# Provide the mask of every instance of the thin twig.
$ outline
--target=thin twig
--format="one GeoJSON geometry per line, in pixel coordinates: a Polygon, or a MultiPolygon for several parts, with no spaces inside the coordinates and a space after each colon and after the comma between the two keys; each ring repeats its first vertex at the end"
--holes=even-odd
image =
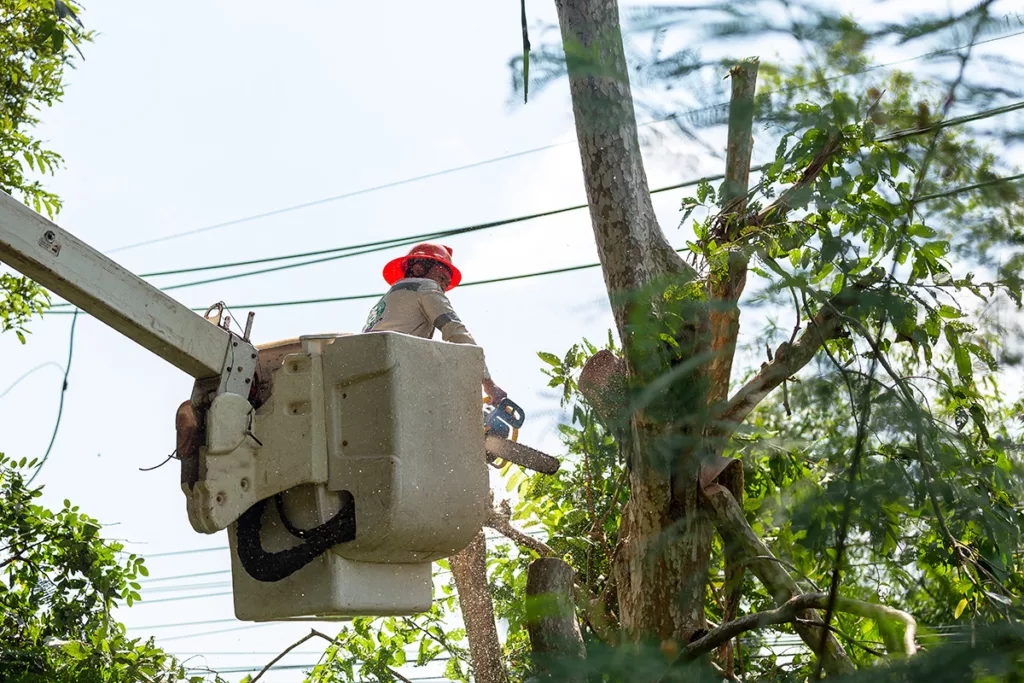
{"type": "Polygon", "coordinates": [[[311,629],[309,633],[290,645],[267,664],[249,683],[255,683],[270,669],[279,661],[298,646],[315,637],[319,637],[324,639],[333,644],[335,639],[315,629],[311,629]]]}
{"type": "Polygon", "coordinates": [[[817,586],[813,580],[808,576],[790,563],[774,556],[768,555],[758,555],[741,562],[744,566],[748,565],[752,562],[758,560],[772,561],[777,563],[784,567],[797,574],[803,579],[816,591],[821,592],[821,588],[817,586]]]}

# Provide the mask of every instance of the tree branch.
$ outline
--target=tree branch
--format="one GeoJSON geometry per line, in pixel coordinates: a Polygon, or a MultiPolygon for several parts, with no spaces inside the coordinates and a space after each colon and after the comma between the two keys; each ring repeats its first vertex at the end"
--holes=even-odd
{"type": "MultiPolygon", "coordinates": [[[[754,99],[759,61],[755,58],[746,60],[731,68],[732,90],[729,117],[725,181],[723,188],[722,210],[719,215],[717,231],[724,242],[730,242],[738,236],[746,222],[748,183],[753,140],[752,134],[754,99]]],[[[708,395],[708,405],[714,405],[727,398],[739,327],[739,312],[737,302],[745,286],[748,258],[737,251],[729,251],[723,273],[713,269],[708,278],[710,297],[715,303],[709,313],[712,336],[711,349],[714,354],[709,369],[711,384],[708,395]]]]}
{"type": "MultiPolygon", "coordinates": [[[[484,523],[485,527],[493,529],[522,546],[536,553],[542,558],[558,557],[557,553],[548,545],[513,526],[510,521],[511,512],[508,501],[503,501],[500,505],[493,508],[484,523]]],[[[598,637],[608,644],[615,644],[615,631],[608,625],[604,607],[604,594],[593,600],[588,591],[577,583],[574,586],[574,598],[577,605],[582,609],[588,623],[598,637]]],[[[614,580],[610,576],[606,581],[610,582],[614,580]]]]}
{"type": "MultiPolygon", "coordinates": [[[[743,633],[748,631],[782,623],[799,622],[816,630],[825,625],[818,621],[806,621],[801,614],[810,609],[825,609],[830,595],[824,591],[794,596],[775,609],[742,616],[720,626],[687,646],[687,657],[695,658],[716,648],[743,633]]],[[[836,610],[872,619],[881,622],[895,620],[907,627],[901,651],[893,654],[913,655],[917,651],[914,639],[916,632],[916,622],[911,615],[887,606],[839,597],[836,606],[836,610]]]]}
{"type": "Polygon", "coordinates": [[[497,531],[511,540],[535,552],[541,557],[557,557],[557,553],[543,542],[527,534],[513,526],[510,521],[511,512],[508,501],[504,501],[497,507],[493,508],[485,521],[484,526],[497,531]]]}
{"type": "MultiPolygon", "coordinates": [[[[795,581],[777,562],[757,558],[775,557],[746,521],[743,511],[730,492],[722,485],[712,484],[702,489],[714,513],[714,523],[725,544],[732,546],[736,552],[748,559],[748,566],[780,606],[801,593],[795,581]]],[[[832,674],[852,673],[856,668],[841,645],[831,634],[827,634],[823,650],[820,630],[806,624],[795,623],[794,627],[800,637],[823,662],[828,672],[832,674]]],[[[817,613],[812,610],[805,610],[796,615],[816,624],[824,625],[817,613]]]]}
{"type": "Polygon", "coordinates": [[[736,425],[741,424],[759,403],[784,381],[790,378],[811,361],[819,349],[829,340],[838,337],[844,330],[842,313],[857,303],[859,294],[882,279],[882,275],[875,273],[863,278],[855,285],[847,288],[831,298],[805,327],[804,331],[793,344],[785,342],[777,349],[771,362],[764,364],[759,372],[731,397],[720,417],[720,433],[726,436],[734,430],[736,425]]]}
{"type": "Polygon", "coordinates": [[[335,639],[312,628],[310,632],[290,645],[268,663],[255,677],[251,679],[250,683],[255,683],[269,670],[279,661],[298,646],[315,637],[323,638],[330,643],[334,643],[335,639]]]}
{"type": "Polygon", "coordinates": [[[766,207],[758,214],[749,219],[750,225],[764,226],[769,220],[774,223],[783,221],[789,212],[805,203],[810,196],[809,188],[821,173],[833,155],[841,149],[842,141],[838,133],[833,133],[805,169],[799,181],[785,190],[773,203],[766,207]]]}
{"type": "Polygon", "coordinates": [[[449,558],[449,562],[458,592],[460,606],[469,643],[474,675],[474,679],[480,683],[507,683],[508,679],[501,657],[501,645],[496,628],[493,604],[487,584],[486,567],[486,545],[482,530],[467,547],[449,558]]]}

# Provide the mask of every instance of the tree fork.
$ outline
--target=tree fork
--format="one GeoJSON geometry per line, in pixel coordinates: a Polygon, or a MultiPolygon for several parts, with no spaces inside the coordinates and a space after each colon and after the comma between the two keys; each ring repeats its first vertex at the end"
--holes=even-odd
{"type": "MultiPolygon", "coordinates": [[[[742,510],[736,500],[728,490],[715,483],[703,490],[715,513],[715,525],[725,544],[731,544],[748,562],[750,568],[780,606],[801,593],[795,581],[774,558],[773,554],[747,523],[742,510]]],[[[828,674],[842,674],[854,672],[856,668],[842,646],[830,632],[827,636],[823,650],[821,632],[824,623],[816,612],[807,608],[796,615],[803,621],[794,623],[794,628],[808,647],[820,657],[828,674]]]]}

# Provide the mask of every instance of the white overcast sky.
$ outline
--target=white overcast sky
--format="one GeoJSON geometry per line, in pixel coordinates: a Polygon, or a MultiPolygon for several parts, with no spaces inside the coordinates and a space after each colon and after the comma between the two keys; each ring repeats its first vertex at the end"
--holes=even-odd
{"type": "MultiPolygon", "coordinates": [[[[466,0],[439,3],[207,2],[149,3],[91,0],[82,19],[99,33],[70,79],[65,102],[43,113],[42,135],[65,159],[67,168],[47,182],[66,202],[58,223],[101,251],[549,144],[566,144],[510,160],[115,254],[122,265],[139,272],[305,251],[452,228],[585,202],[566,83],[558,81],[523,106],[511,101],[508,59],[521,50],[519,2],[466,0]]],[[[63,421],[49,461],[38,480],[46,485],[45,503],[57,506],[67,497],[109,526],[105,532],[143,555],[225,546],[227,535],[199,536],[188,525],[175,462],[148,474],[137,469],[159,463],[174,447],[174,409],[189,395],[192,379],[85,315],[78,322],[63,421]]],[[[600,273],[594,270],[453,291],[451,301],[486,351],[493,376],[531,416],[521,439],[557,454],[557,395],[546,389],[536,351],[562,352],[583,336],[602,342],[611,323],[600,273]]],[[[308,629],[302,624],[276,624],[206,635],[190,635],[235,628],[230,595],[138,605],[119,614],[135,635],[155,634],[159,644],[184,657],[201,652],[213,668],[259,666],[308,629]],[[204,621],[215,623],[152,629],[147,627],[204,621]]],[[[596,256],[586,210],[447,239],[467,281],[595,262],[596,256]]],[[[379,270],[399,250],[180,291],[175,296],[192,306],[317,298],[379,292],[385,287],[379,270]]],[[[57,409],[62,372],[51,366],[33,375],[0,401],[0,448],[16,458],[40,456],[47,448],[57,409]]],[[[304,334],[359,330],[372,300],[258,310],[253,334],[257,344],[304,334]]],[[[26,347],[10,335],[0,336],[0,391],[36,364],[66,361],[71,318],[55,314],[33,324],[26,347]]],[[[652,188],[721,170],[721,162],[682,142],[646,150],[652,188]]],[[[151,579],[227,569],[226,550],[151,558],[151,579]]],[[[180,581],[146,582],[143,598],[152,600],[229,592],[226,573],[180,581]],[[192,586],[176,592],[154,590],[172,585],[192,586]]],[[[681,247],[686,237],[677,228],[680,191],[656,195],[655,206],[669,239],[681,247]]],[[[554,22],[553,3],[528,2],[531,21],[554,22]]],[[[313,643],[283,661],[297,666],[315,660],[313,643]]],[[[992,52],[1020,52],[1021,37],[992,44],[992,52]]],[[[299,670],[285,670],[266,677],[268,681],[299,680],[299,670]]],[[[721,131],[708,131],[706,141],[721,148],[721,131]]],[[[773,152],[761,145],[754,157],[773,152]]]]}

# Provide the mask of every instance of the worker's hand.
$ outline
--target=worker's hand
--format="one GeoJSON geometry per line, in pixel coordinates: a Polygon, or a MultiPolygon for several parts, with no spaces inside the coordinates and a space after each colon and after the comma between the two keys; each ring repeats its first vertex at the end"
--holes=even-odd
{"type": "Polygon", "coordinates": [[[493,405],[495,405],[499,403],[507,397],[507,392],[506,392],[495,384],[492,379],[485,379],[483,382],[483,388],[488,397],[488,402],[493,405]]]}

